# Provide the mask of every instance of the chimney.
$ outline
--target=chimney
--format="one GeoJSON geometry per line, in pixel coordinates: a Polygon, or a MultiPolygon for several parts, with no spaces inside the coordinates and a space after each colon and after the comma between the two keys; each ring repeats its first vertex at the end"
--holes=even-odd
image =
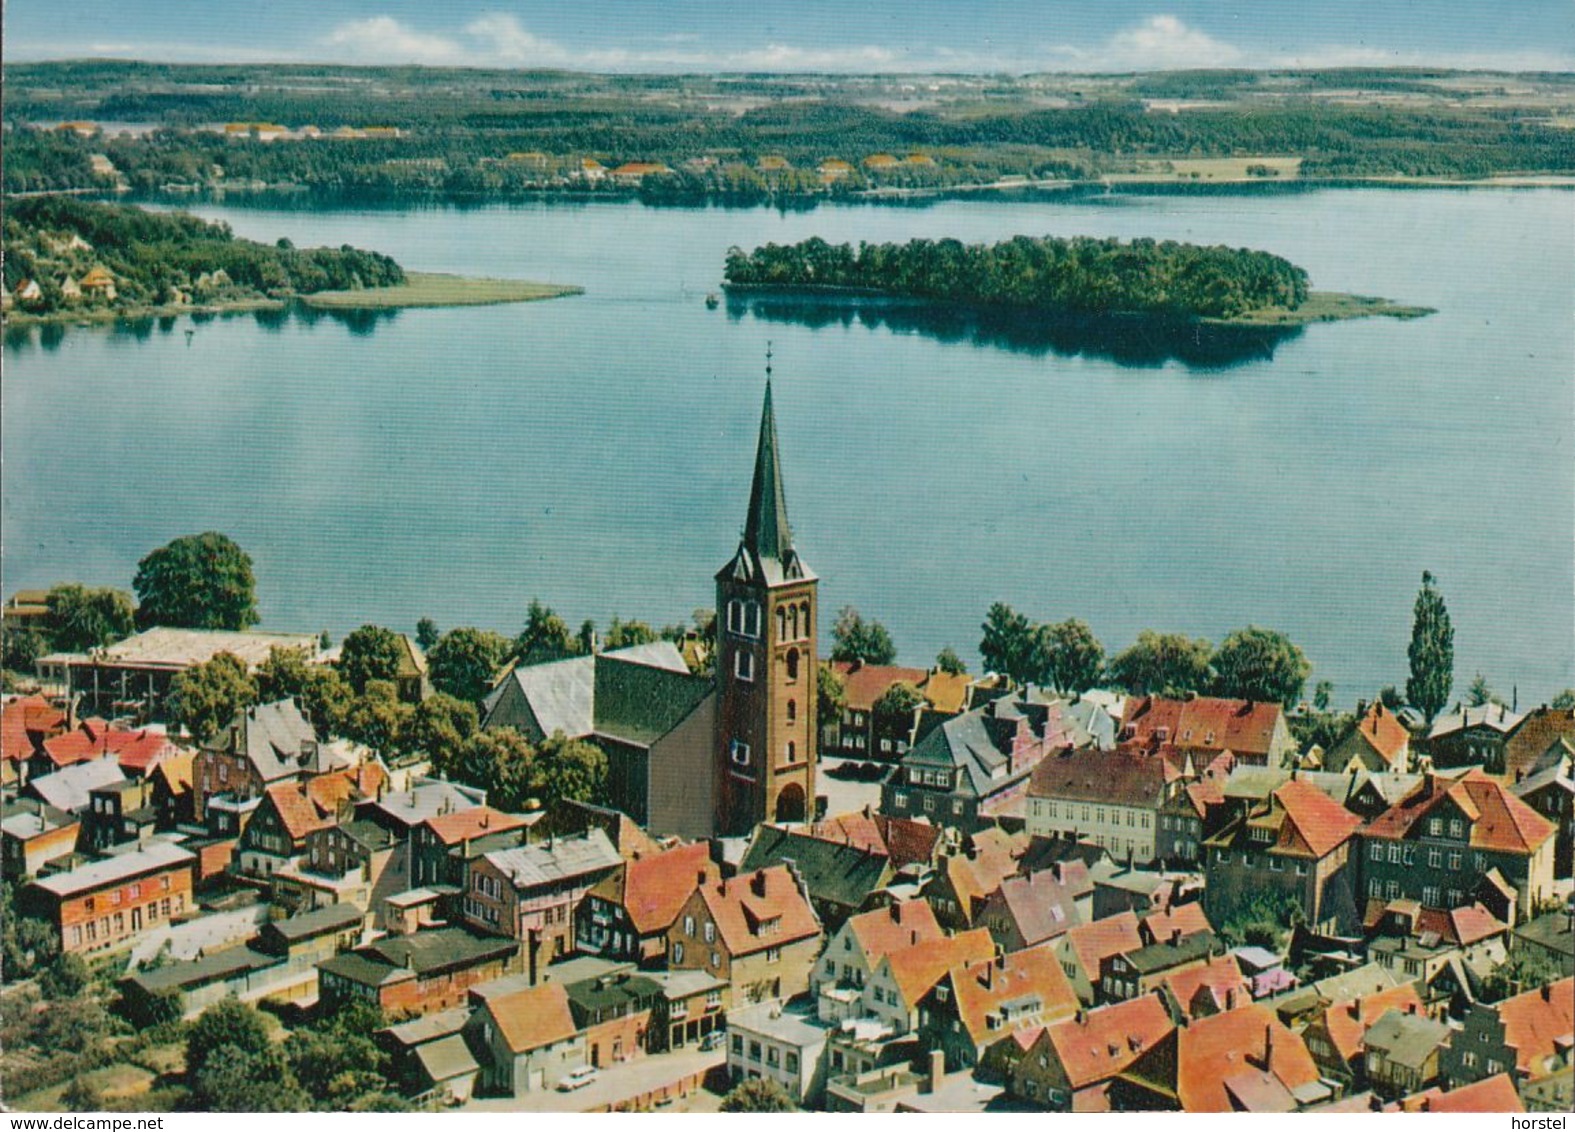
{"type": "Polygon", "coordinates": [[[708,873],[706,869],[702,868],[697,871],[697,880],[696,882],[698,886],[703,886],[707,883],[708,873]]]}
{"type": "Polygon", "coordinates": [[[1169,943],[1173,946],[1178,946],[1181,938],[1181,933],[1179,928],[1173,928],[1171,932],[1169,943]]]}
{"type": "Polygon", "coordinates": [[[927,1079],[927,1091],[932,1094],[938,1091],[945,1074],[945,1055],[943,1050],[935,1049],[930,1051],[927,1079]]]}
{"type": "Polygon", "coordinates": [[[916,946],[920,942],[918,938],[919,934],[916,929],[910,929],[910,946],[916,946]]]}
{"type": "Polygon", "coordinates": [[[1546,1003],[1551,1001],[1551,984],[1544,983],[1540,989],[1540,993],[1542,1000],[1546,1003]]]}
{"type": "Polygon", "coordinates": [[[1226,990],[1226,1001],[1225,1005],[1227,1013],[1235,1009],[1236,995],[1236,989],[1233,987],[1226,990]]]}
{"type": "Polygon", "coordinates": [[[1358,996],[1352,1000],[1348,1008],[1351,1018],[1360,1021],[1361,1013],[1360,1007],[1362,999],[1358,996]]]}
{"type": "Polygon", "coordinates": [[[1265,1031],[1264,1067],[1265,1071],[1272,1071],[1272,1024],[1265,1024],[1265,1031]]]}
{"type": "Polygon", "coordinates": [[[766,894],[766,872],[763,868],[756,871],[751,879],[750,886],[751,890],[757,897],[764,898],[766,894]]]}
{"type": "Polygon", "coordinates": [[[902,921],[902,905],[898,902],[894,902],[888,906],[891,921],[900,924],[902,921]]]}
{"type": "Polygon", "coordinates": [[[530,985],[534,987],[537,983],[538,971],[538,955],[541,944],[541,930],[537,928],[528,928],[527,935],[528,974],[530,985]]]}

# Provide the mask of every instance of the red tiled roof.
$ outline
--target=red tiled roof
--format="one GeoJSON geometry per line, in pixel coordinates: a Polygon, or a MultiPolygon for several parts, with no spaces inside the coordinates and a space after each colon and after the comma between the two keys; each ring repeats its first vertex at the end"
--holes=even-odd
{"type": "Polygon", "coordinates": [[[1228,750],[1239,754],[1266,755],[1271,747],[1276,726],[1283,714],[1279,704],[1200,696],[1184,701],[1154,697],[1136,697],[1129,699],[1123,719],[1123,732],[1130,731],[1136,740],[1146,743],[1152,741],[1161,727],[1167,729],[1169,741],[1183,748],[1212,751],[1228,750]]]}
{"type": "Polygon", "coordinates": [[[1509,1075],[1501,1073],[1496,1075],[1446,1092],[1436,1087],[1403,1099],[1400,1103],[1400,1109],[1405,1112],[1452,1113],[1525,1113],[1526,1109],[1509,1075]]]}
{"type": "Polygon", "coordinates": [[[884,960],[905,1004],[911,1007],[953,968],[991,958],[994,953],[994,943],[988,932],[981,928],[891,952],[884,960]]]}
{"type": "Polygon", "coordinates": [[[846,696],[846,705],[850,710],[870,711],[883,694],[896,683],[903,682],[919,687],[929,675],[928,670],[898,666],[861,664],[856,667],[849,663],[840,661],[832,663],[832,668],[842,680],[846,696]]]}
{"type": "MultiPolygon", "coordinates": [[[[1361,820],[1318,788],[1303,780],[1293,780],[1276,789],[1273,795],[1285,812],[1304,846],[1316,857],[1322,858],[1349,839],[1361,824],[1361,820]]],[[[1287,848],[1283,832],[1279,848],[1287,848]]]]}
{"type": "Polygon", "coordinates": [[[702,841],[629,861],[620,871],[599,884],[595,891],[597,895],[614,900],[623,906],[635,928],[642,935],[664,931],[672,925],[684,905],[699,885],[701,872],[713,880],[717,872],[709,857],[709,846],[702,841]]]}
{"type": "Polygon", "coordinates": [[[487,1001],[486,1008],[496,1023],[499,1031],[512,1052],[521,1053],[572,1038],[577,1032],[564,985],[557,983],[547,983],[487,1001]]]}
{"type": "Polygon", "coordinates": [[[429,828],[444,845],[455,845],[467,839],[520,828],[528,823],[523,816],[505,813],[488,806],[476,806],[468,809],[432,817],[422,824],[429,828]]]}
{"type": "Polygon", "coordinates": [[[1143,946],[1137,916],[1132,911],[1125,911],[1120,914],[1073,927],[1065,936],[1076,956],[1085,974],[1091,981],[1097,981],[1101,964],[1107,958],[1135,950],[1143,946]]]}
{"type": "Polygon", "coordinates": [[[1244,1004],[1251,1000],[1250,986],[1233,956],[1225,955],[1209,959],[1204,965],[1169,975],[1164,981],[1180,1010],[1191,1018],[1194,1014],[1192,1005],[1201,990],[1210,994],[1215,1005],[1215,1011],[1233,1009],[1238,1002],[1244,1004]]]}
{"type": "Polygon", "coordinates": [[[1003,1005],[1037,998],[1041,1006],[1033,1014],[1033,1024],[1041,1024],[1073,1015],[1078,1008],[1078,999],[1049,946],[1039,946],[1005,954],[954,969],[949,976],[960,1021],[977,1045],[992,1033],[986,1018],[1003,1005]]]}
{"type": "Polygon", "coordinates": [[[264,789],[291,839],[300,840],[310,833],[335,824],[340,806],[347,802],[375,795],[379,785],[386,781],[386,775],[376,763],[318,776],[303,783],[289,781],[274,784],[264,789]]]}
{"type": "Polygon", "coordinates": [[[1414,983],[1409,982],[1364,996],[1330,1005],[1324,1013],[1325,1027],[1335,1050],[1341,1059],[1349,1063],[1362,1052],[1365,1031],[1391,1009],[1403,1012],[1410,1010],[1421,1011],[1423,1006],[1414,983]]]}
{"type": "Polygon", "coordinates": [[[946,938],[927,900],[916,899],[897,903],[851,917],[846,923],[864,952],[869,966],[873,968],[884,956],[899,950],[934,942],[946,938]]]}
{"type": "Polygon", "coordinates": [[[274,784],[265,788],[265,797],[272,805],[291,840],[298,841],[315,830],[329,826],[333,823],[333,815],[331,811],[326,814],[316,806],[300,783],[289,781],[274,784]]]}
{"type": "Polygon", "coordinates": [[[64,713],[52,707],[42,695],[33,695],[10,700],[0,707],[0,757],[7,761],[27,760],[36,752],[36,743],[59,732],[66,724],[67,718],[64,713]]]}
{"type": "Polygon", "coordinates": [[[1545,1075],[1544,1059],[1555,1053],[1555,1041],[1560,1038],[1568,1039],[1575,1030],[1575,978],[1567,977],[1557,982],[1504,1000],[1495,1007],[1504,1027],[1505,1043],[1516,1050],[1518,1072],[1534,1079],[1545,1075]]]}
{"type": "Polygon", "coordinates": [[[1388,839],[1404,839],[1417,823],[1425,819],[1447,799],[1471,820],[1470,843],[1471,848],[1513,853],[1532,853],[1555,833],[1555,827],[1500,783],[1477,768],[1457,777],[1429,774],[1405,797],[1398,801],[1365,828],[1365,835],[1388,839]]]}
{"type": "Polygon", "coordinates": [[[1081,862],[1060,862],[1056,867],[1037,871],[1026,876],[1015,876],[1004,879],[998,891],[987,899],[991,906],[1003,906],[1026,946],[1032,946],[1061,936],[1079,921],[1075,900],[1081,894],[1093,891],[1086,866],[1081,862]]]}
{"type": "Polygon", "coordinates": [[[1165,1006],[1158,995],[1148,994],[1134,999],[1093,1010],[1046,1027],[1041,1043],[1053,1049],[1073,1090],[1082,1089],[1109,1079],[1122,1072],[1138,1057],[1159,1042],[1174,1028],[1165,1006]]]}
{"type": "Polygon", "coordinates": [[[1301,1038],[1281,1024],[1272,1009],[1260,1004],[1251,1004],[1192,1022],[1178,1032],[1176,1092],[1184,1112],[1227,1112],[1235,1109],[1226,1081],[1240,1081],[1244,1075],[1261,1074],[1266,1070],[1286,1090],[1317,1082],[1320,1073],[1301,1038]],[[1266,1043],[1273,1048],[1266,1066],[1264,1060],[1266,1043]]]}
{"type": "Polygon", "coordinates": [[[940,833],[939,827],[928,823],[862,812],[855,812],[826,819],[810,827],[810,833],[814,838],[852,845],[870,852],[888,856],[894,868],[899,869],[909,864],[931,861],[940,833]]]}
{"type": "Polygon", "coordinates": [[[699,887],[699,892],[730,954],[736,956],[752,953],[770,946],[780,946],[820,934],[820,925],[789,869],[779,864],[699,887]],[[761,925],[778,920],[778,926],[766,933],[760,932],[761,925]]]}
{"type": "Polygon", "coordinates": [[[1506,737],[1504,743],[1504,780],[1515,782],[1518,775],[1530,773],[1536,763],[1547,750],[1561,738],[1575,742],[1575,709],[1558,709],[1539,707],[1528,712],[1506,737]]]}
{"type": "Polygon", "coordinates": [[[984,900],[1004,879],[1017,871],[1021,857],[1028,844],[1026,836],[1010,835],[995,826],[973,835],[971,840],[974,851],[973,857],[961,853],[946,859],[945,869],[959,903],[971,919],[974,900],[984,900]]]}
{"type": "Polygon", "coordinates": [[[1183,938],[1213,930],[1201,902],[1195,900],[1170,906],[1142,916],[1140,934],[1145,934],[1154,941],[1167,941],[1175,931],[1183,938]]]}

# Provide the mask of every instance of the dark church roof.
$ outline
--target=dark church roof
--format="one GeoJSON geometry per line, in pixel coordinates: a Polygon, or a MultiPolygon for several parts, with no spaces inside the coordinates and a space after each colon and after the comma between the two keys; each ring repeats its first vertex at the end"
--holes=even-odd
{"type": "Polygon", "coordinates": [[[790,581],[806,580],[813,577],[794,549],[787,515],[770,383],[768,378],[758,441],[756,462],[744,532],[738,551],[717,577],[775,585],[790,581]]]}

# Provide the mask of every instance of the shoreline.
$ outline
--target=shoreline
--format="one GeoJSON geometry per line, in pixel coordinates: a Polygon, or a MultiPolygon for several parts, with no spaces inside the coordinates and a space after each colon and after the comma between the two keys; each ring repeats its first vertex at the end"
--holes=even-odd
{"type": "Polygon", "coordinates": [[[16,310],[6,311],[0,323],[7,327],[62,325],[100,325],[118,322],[190,316],[201,319],[257,312],[280,312],[297,305],[325,311],[422,309],[531,302],[583,294],[583,287],[425,272],[406,272],[406,283],[397,286],[349,291],[327,291],[281,298],[254,297],[200,304],[75,308],[39,314],[16,310]]]}

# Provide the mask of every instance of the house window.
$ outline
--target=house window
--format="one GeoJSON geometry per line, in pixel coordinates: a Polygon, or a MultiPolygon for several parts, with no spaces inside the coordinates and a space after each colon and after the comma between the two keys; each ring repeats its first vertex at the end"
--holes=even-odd
{"type": "Polygon", "coordinates": [[[796,743],[793,741],[787,741],[786,746],[785,755],[787,764],[790,765],[796,762],[796,743]]]}
{"type": "Polygon", "coordinates": [[[1438,868],[1442,866],[1443,855],[1442,850],[1436,847],[1431,847],[1428,852],[1428,865],[1433,868],[1438,868]]]}
{"type": "Polygon", "coordinates": [[[1448,866],[1451,871],[1455,871],[1460,869],[1463,861],[1463,854],[1459,851],[1453,851],[1449,853],[1448,862],[1448,866]]]}
{"type": "Polygon", "coordinates": [[[1442,835],[1442,830],[1443,824],[1441,818],[1430,818],[1428,825],[1428,833],[1430,836],[1437,837],[1442,835]]]}
{"type": "Polygon", "coordinates": [[[731,1046],[732,1052],[742,1056],[744,1049],[744,1040],[742,1036],[738,1034],[731,1035],[731,1046]]]}
{"type": "Polygon", "coordinates": [[[797,1074],[799,1070],[799,1058],[797,1053],[788,1050],[785,1056],[785,1068],[788,1073],[797,1074]]]}
{"type": "Polygon", "coordinates": [[[904,792],[897,791],[893,795],[893,804],[895,808],[902,809],[906,809],[908,805],[908,795],[904,792]]]}
{"type": "Polygon", "coordinates": [[[772,947],[767,949],[766,954],[766,963],[775,963],[780,962],[781,952],[779,947],[772,947]]]}
{"type": "Polygon", "coordinates": [[[740,649],[734,653],[735,660],[734,667],[735,675],[738,679],[752,682],[754,678],[753,673],[753,655],[746,650],[740,649]]]}
{"type": "Polygon", "coordinates": [[[750,745],[738,740],[733,740],[730,749],[731,761],[738,766],[748,766],[750,762],[750,745]]]}
{"type": "Polygon", "coordinates": [[[682,963],[684,955],[684,946],[682,942],[674,942],[672,945],[672,959],[675,964],[682,963]]]}
{"type": "Polygon", "coordinates": [[[779,1051],[776,1046],[766,1047],[766,1064],[771,1067],[775,1067],[779,1065],[780,1059],[779,1051]]]}
{"type": "Polygon", "coordinates": [[[1424,886],[1422,901],[1424,905],[1431,907],[1438,907],[1442,890],[1437,886],[1424,886]]]}
{"type": "Polygon", "coordinates": [[[1452,838],[1459,838],[1463,836],[1463,824],[1461,820],[1457,818],[1449,820],[1449,833],[1452,838]]]}
{"type": "Polygon", "coordinates": [[[1393,899],[1398,898],[1400,894],[1400,887],[1397,881],[1391,880],[1385,884],[1385,893],[1388,899],[1393,899]]]}
{"type": "Polygon", "coordinates": [[[1391,844],[1388,848],[1388,862],[1398,864],[1402,859],[1402,847],[1398,844],[1391,844]]]}
{"type": "Polygon", "coordinates": [[[703,925],[703,937],[706,943],[714,943],[716,938],[716,931],[714,923],[709,921],[703,925]]]}
{"type": "Polygon", "coordinates": [[[1381,862],[1384,858],[1384,847],[1381,843],[1375,842],[1370,845],[1370,859],[1375,862],[1381,862]]]}

